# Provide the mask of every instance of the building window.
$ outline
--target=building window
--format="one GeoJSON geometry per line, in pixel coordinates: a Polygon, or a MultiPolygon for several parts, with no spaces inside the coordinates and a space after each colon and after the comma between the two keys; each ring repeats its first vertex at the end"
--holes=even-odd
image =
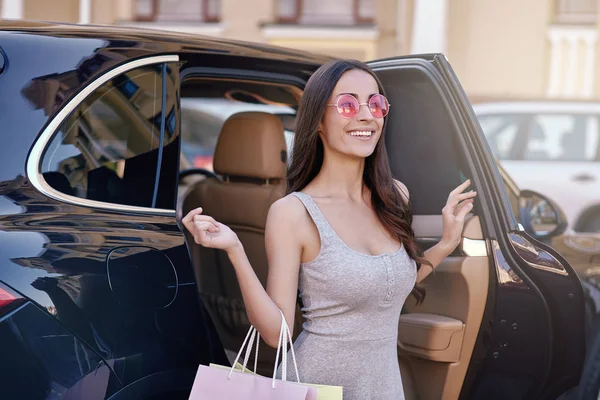
{"type": "Polygon", "coordinates": [[[597,0],[555,0],[555,20],[557,23],[574,24],[596,24],[598,9],[598,4],[597,0]]]}
{"type": "Polygon", "coordinates": [[[284,23],[314,25],[342,25],[371,24],[374,22],[376,11],[376,4],[375,0],[278,0],[277,7],[277,15],[279,23],[284,23]]]}
{"type": "Polygon", "coordinates": [[[169,22],[217,22],[220,20],[221,6],[221,0],[135,0],[135,16],[137,21],[169,22]]]}

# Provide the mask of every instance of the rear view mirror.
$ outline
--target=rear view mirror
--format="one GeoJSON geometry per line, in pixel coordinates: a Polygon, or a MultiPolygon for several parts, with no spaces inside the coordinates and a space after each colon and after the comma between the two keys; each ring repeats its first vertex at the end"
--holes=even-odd
{"type": "Polygon", "coordinates": [[[546,239],[560,235],[565,232],[568,226],[568,222],[561,208],[554,202],[545,196],[537,192],[529,190],[523,190],[520,192],[519,205],[519,219],[526,232],[538,239],[546,239]]]}

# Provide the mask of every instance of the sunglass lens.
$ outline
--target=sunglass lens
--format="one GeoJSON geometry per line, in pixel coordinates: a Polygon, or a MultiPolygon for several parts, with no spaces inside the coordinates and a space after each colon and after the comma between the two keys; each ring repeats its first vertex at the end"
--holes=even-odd
{"type": "Polygon", "coordinates": [[[375,95],[370,98],[369,103],[369,107],[372,114],[375,118],[382,118],[386,116],[388,112],[388,103],[386,98],[382,95],[375,95]]]}
{"type": "Polygon", "coordinates": [[[338,111],[343,117],[347,118],[351,118],[357,114],[359,106],[357,99],[350,95],[342,95],[337,102],[337,107],[338,111]]]}

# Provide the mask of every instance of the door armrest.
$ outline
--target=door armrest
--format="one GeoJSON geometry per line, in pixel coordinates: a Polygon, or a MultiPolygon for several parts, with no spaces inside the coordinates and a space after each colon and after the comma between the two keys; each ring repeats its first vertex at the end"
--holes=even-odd
{"type": "Polygon", "coordinates": [[[462,345],[464,333],[464,322],[450,317],[435,314],[417,313],[409,313],[400,315],[398,335],[398,346],[404,353],[424,359],[441,362],[455,362],[459,361],[462,345]]]}

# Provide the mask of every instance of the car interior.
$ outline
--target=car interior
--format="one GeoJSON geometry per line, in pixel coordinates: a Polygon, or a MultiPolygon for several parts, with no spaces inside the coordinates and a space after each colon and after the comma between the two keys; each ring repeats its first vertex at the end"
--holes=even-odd
{"type": "MultiPolygon", "coordinates": [[[[182,81],[182,139],[181,173],[177,211],[179,219],[192,209],[202,206],[206,213],[232,228],[238,235],[261,282],[265,285],[268,271],[264,242],[265,221],[270,204],[285,195],[286,169],[292,155],[294,116],[303,91],[296,84],[270,83],[254,78],[214,78],[191,75],[182,81]],[[184,153],[203,153],[204,164],[196,164],[184,153]],[[184,106],[196,103],[196,108],[184,106]]],[[[426,398],[457,399],[466,381],[469,365],[483,358],[477,349],[489,294],[493,264],[486,250],[484,231],[475,206],[464,229],[462,244],[422,283],[427,293],[421,305],[410,295],[399,322],[398,354],[407,399],[426,398]]],[[[442,209],[450,191],[469,175],[467,162],[457,139],[459,135],[457,124],[431,76],[416,68],[378,70],[392,108],[387,125],[385,140],[394,177],[407,185],[411,196],[414,232],[423,249],[435,244],[442,236],[442,209]]],[[[208,310],[229,356],[237,354],[249,326],[235,273],[224,252],[200,247],[184,229],[195,272],[200,297],[208,310]]],[[[275,351],[262,344],[257,373],[272,375],[275,351]]],[[[299,300],[295,325],[293,329],[294,337],[300,333],[302,321],[301,305],[299,300]]]]}

